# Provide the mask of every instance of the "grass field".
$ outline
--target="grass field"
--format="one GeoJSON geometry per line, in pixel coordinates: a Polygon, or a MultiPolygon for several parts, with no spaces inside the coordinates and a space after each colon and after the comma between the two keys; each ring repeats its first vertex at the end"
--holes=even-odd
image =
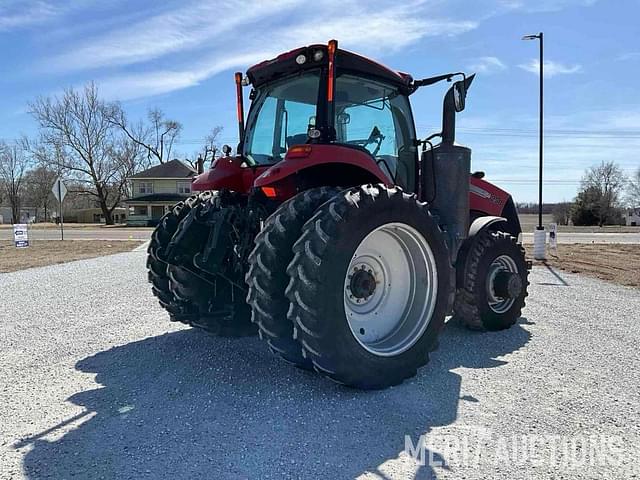
{"type": "MultiPolygon", "coordinates": [[[[640,226],[633,227],[619,226],[606,226],[602,227],[592,226],[570,226],[558,225],[558,232],[577,233],[640,233],[640,226]]],[[[534,214],[520,214],[519,216],[523,232],[532,233],[538,224],[538,215],[534,214]]],[[[549,214],[543,216],[543,225],[548,228],[548,225],[553,222],[553,216],[549,214]]]]}
{"type": "Polygon", "coordinates": [[[49,240],[30,242],[29,248],[16,248],[12,242],[6,241],[0,241],[0,274],[30,268],[62,263],[130,251],[142,243],[138,241],[113,241],[91,240],[68,240],[64,241],[49,240]]]}

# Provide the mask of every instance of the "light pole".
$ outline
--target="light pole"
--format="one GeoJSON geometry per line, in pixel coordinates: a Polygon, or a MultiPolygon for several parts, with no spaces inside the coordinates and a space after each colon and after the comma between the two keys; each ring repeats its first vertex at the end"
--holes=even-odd
{"type": "Polygon", "coordinates": [[[543,199],[542,195],[543,183],[543,84],[543,71],[544,67],[543,60],[543,31],[538,34],[526,35],[522,37],[522,40],[539,40],[539,132],[539,180],[538,185],[539,189],[538,216],[538,225],[534,234],[534,258],[541,260],[545,260],[545,247],[546,237],[542,220],[542,207],[543,199]]]}

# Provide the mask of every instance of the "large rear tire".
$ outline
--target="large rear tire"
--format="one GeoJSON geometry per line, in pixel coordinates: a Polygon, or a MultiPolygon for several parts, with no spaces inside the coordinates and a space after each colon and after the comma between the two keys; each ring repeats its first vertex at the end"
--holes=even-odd
{"type": "MultiPolygon", "coordinates": [[[[218,195],[210,195],[207,199],[190,212],[189,217],[185,216],[177,230],[181,234],[174,237],[174,257],[167,270],[170,291],[178,301],[192,306],[198,314],[190,319],[190,325],[202,329],[215,336],[236,337],[255,335],[258,327],[251,323],[251,311],[245,300],[244,278],[232,270],[238,267],[237,262],[230,262],[223,258],[220,266],[219,275],[206,273],[198,269],[193,263],[194,257],[204,249],[211,229],[215,227],[199,217],[204,209],[210,214],[226,208],[218,195]],[[238,281],[238,285],[232,285],[231,279],[238,281]]],[[[223,243],[220,248],[230,247],[227,243],[223,243]]]]}
{"type": "Polygon", "coordinates": [[[293,336],[293,324],[287,317],[289,302],[285,295],[285,290],[289,282],[289,277],[285,270],[293,258],[292,247],[300,235],[302,227],[318,207],[338,193],[338,188],[322,187],[305,191],[284,202],[265,222],[263,228],[256,238],[256,244],[249,258],[249,269],[246,279],[249,288],[247,300],[252,310],[252,321],[258,326],[260,337],[266,341],[271,351],[280,356],[285,360],[301,368],[312,369],[312,363],[302,355],[301,345],[293,336]]]}
{"type": "Polygon", "coordinates": [[[464,269],[462,287],[458,289],[454,308],[457,318],[470,329],[496,331],[506,329],[514,325],[520,316],[527,296],[528,270],[523,247],[517,243],[517,239],[505,232],[487,230],[480,233],[472,248],[467,254],[464,269]]]}
{"type": "Polygon", "coordinates": [[[300,238],[293,247],[295,256],[287,270],[291,280],[285,292],[291,304],[287,317],[295,324],[295,336],[301,343],[305,357],[311,361],[318,372],[339,383],[362,389],[378,389],[398,384],[416,374],[418,368],[427,363],[429,352],[436,348],[438,335],[444,324],[450,290],[451,268],[448,251],[441,230],[429,212],[427,205],[397,188],[388,188],[382,185],[366,185],[338,194],[320,207],[312,218],[305,224],[300,238]]]}

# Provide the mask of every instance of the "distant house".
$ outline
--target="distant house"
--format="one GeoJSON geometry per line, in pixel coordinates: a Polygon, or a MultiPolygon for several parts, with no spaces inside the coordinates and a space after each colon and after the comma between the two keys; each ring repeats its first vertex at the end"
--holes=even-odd
{"type": "Polygon", "coordinates": [[[627,214],[625,215],[626,223],[627,226],[640,226],[640,207],[635,207],[637,208],[631,208],[627,209],[627,214]]]}
{"type": "Polygon", "coordinates": [[[158,221],[174,204],[187,198],[191,193],[191,180],[196,174],[195,170],[181,161],[176,159],[153,167],[129,178],[132,196],[124,201],[131,211],[127,219],[127,225],[155,225],[158,221]]]}
{"type": "MultiPolygon", "coordinates": [[[[65,223],[106,223],[104,215],[101,208],[93,207],[95,208],[87,208],[68,210],[65,209],[65,213],[63,219],[65,223]]],[[[127,218],[127,208],[117,207],[112,210],[112,217],[115,224],[125,223],[127,218]]]]}
{"type": "MultiPolygon", "coordinates": [[[[42,212],[39,212],[37,208],[33,207],[23,206],[20,209],[20,216],[19,223],[31,223],[36,221],[40,218],[35,217],[38,212],[38,217],[42,217],[42,212]]],[[[0,224],[8,224],[12,223],[12,208],[8,205],[0,205],[0,224]]]]}

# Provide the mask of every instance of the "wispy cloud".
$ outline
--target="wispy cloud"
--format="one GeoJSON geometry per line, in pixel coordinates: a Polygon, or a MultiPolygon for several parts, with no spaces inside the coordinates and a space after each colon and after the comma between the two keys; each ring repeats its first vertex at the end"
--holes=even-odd
{"type": "MultiPolygon", "coordinates": [[[[544,76],[550,78],[559,75],[580,73],[582,70],[582,66],[578,64],[574,65],[568,65],[548,60],[544,62],[544,76]]],[[[538,59],[533,59],[528,63],[519,65],[520,68],[531,73],[539,74],[540,68],[540,63],[538,59]]]]}
{"type": "Polygon", "coordinates": [[[534,1],[528,0],[500,0],[498,3],[507,8],[515,10],[520,10],[529,13],[550,12],[554,12],[562,10],[566,8],[575,7],[588,7],[593,5],[599,0],[538,0],[534,1]]]}
{"type": "MultiPolygon", "coordinates": [[[[273,9],[263,12],[252,20],[245,15],[238,15],[236,20],[225,17],[223,22],[228,26],[230,21],[242,26],[244,33],[241,41],[225,41],[225,35],[216,30],[212,35],[220,35],[220,42],[211,37],[204,42],[212,47],[205,54],[199,53],[200,58],[174,62],[172,68],[146,68],[144,72],[121,75],[112,75],[99,79],[104,94],[122,99],[128,99],[159,94],[196,85],[216,74],[232,68],[241,68],[300,45],[303,38],[306,44],[318,42],[323,44],[329,38],[338,38],[343,47],[357,50],[370,55],[393,52],[411,45],[425,37],[461,34],[477,27],[477,23],[472,21],[429,18],[415,14],[415,6],[424,2],[409,5],[380,7],[372,10],[369,5],[359,1],[348,0],[342,2],[332,1],[312,16],[301,16],[299,21],[286,24],[278,21],[268,22],[273,9]],[[259,16],[263,29],[256,28],[255,21],[259,16]],[[267,43],[264,33],[266,29],[269,33],[267,43]]],[[[110,62],[143,62],[151,57],[173,53],[205,41],[203,36],[191,36],[168,42],[161,49],[148,42],[150,47],[120,55],[121,48],[112,49],[113,54],[102,52],[102,61],[108,58],[110,62]]],[[[79,65],[83,63],[71,52],[74,57],[73,63],[79,65]]],[[[83,58],[88,51],[81,51],[83,58]]],[[[98,46],[90,46],[93,51],[98,46]]]]}
{"type": "Polygon", "coordinates": [[[257,19],[282,14],[282,10],[301,4],[301,0],[266,0],[247,8],[246,2],[235,0],[225,2],[200,2],[185,5],[177,9],[159,14],[124,28],[112,30],[97,38],[91,39],[65,53],[53,58],[49,63],[62,71],[81,70],[99,67],[130,65],[155,59],[168,54],[187,51],[209,43],[213,48],[227,46],[238,38],[231,34],[242,25],[249,24],[257,19]]]}
{"type": "Polygon", "coordinates": [[[640,51],[636,51],[632,52],[628,52],[618,55],[616,58],[617,61],[625,61],[640,60],[640,51]]]}
{"type": "Polygon", "coordinates": [[[468,64],[468,68],[473,71],[479,73],[489,74],[496,73],[503,71],[507,69],[507,65],[496,57],[492,56],[483,56],[468,64]]]}
{"type": "MultiPolygon", "coordinates": [[[[193,86],[226,69],[238,68],[302,44],[326,42],[328,38],[339,38],[342,46],[378,57],[409,47],[428,37],[457,36],[476,29],[482,20],[509,10],[527,10],[526,3],[514,0],[491,0],[464,9],[465,15],[449,13],[458,11],[456,0],[412,0],[408,2],[392,3],[382,0],[327,0],[310,14],[308,2],[301,0],[267,0],[247,6],[245,0],[189,0],[151,11],[144,19],[133,21],[122,27],[96,29],[102,33],[87,37],[86,32],[75,41],[69,39],[67,50],[38,65],[48,73],[55,72],[62,74],[95,70],[91,75],[103,84],[103,91],[124,99],[155,95],[193,86]]],[[[495,73],[505,69],[506,65],[499,58],[486,56],[475,60],[470,68],[483,73],[495,73]]],[[[561,8],[565,6],[591,3],[586,0],[543,0],[544,8],[561,8]]],[[[570,73],[551,65],[547,75],[570,73]]]]}
{"type": "Polygon", "coordinates": [[[0,31],[9,31],[36,25],[44,22],[55,16],[60,12],[60,8],[57,7],[44,1],[7,1],[5,2],[0,2],[0,31]]]}

